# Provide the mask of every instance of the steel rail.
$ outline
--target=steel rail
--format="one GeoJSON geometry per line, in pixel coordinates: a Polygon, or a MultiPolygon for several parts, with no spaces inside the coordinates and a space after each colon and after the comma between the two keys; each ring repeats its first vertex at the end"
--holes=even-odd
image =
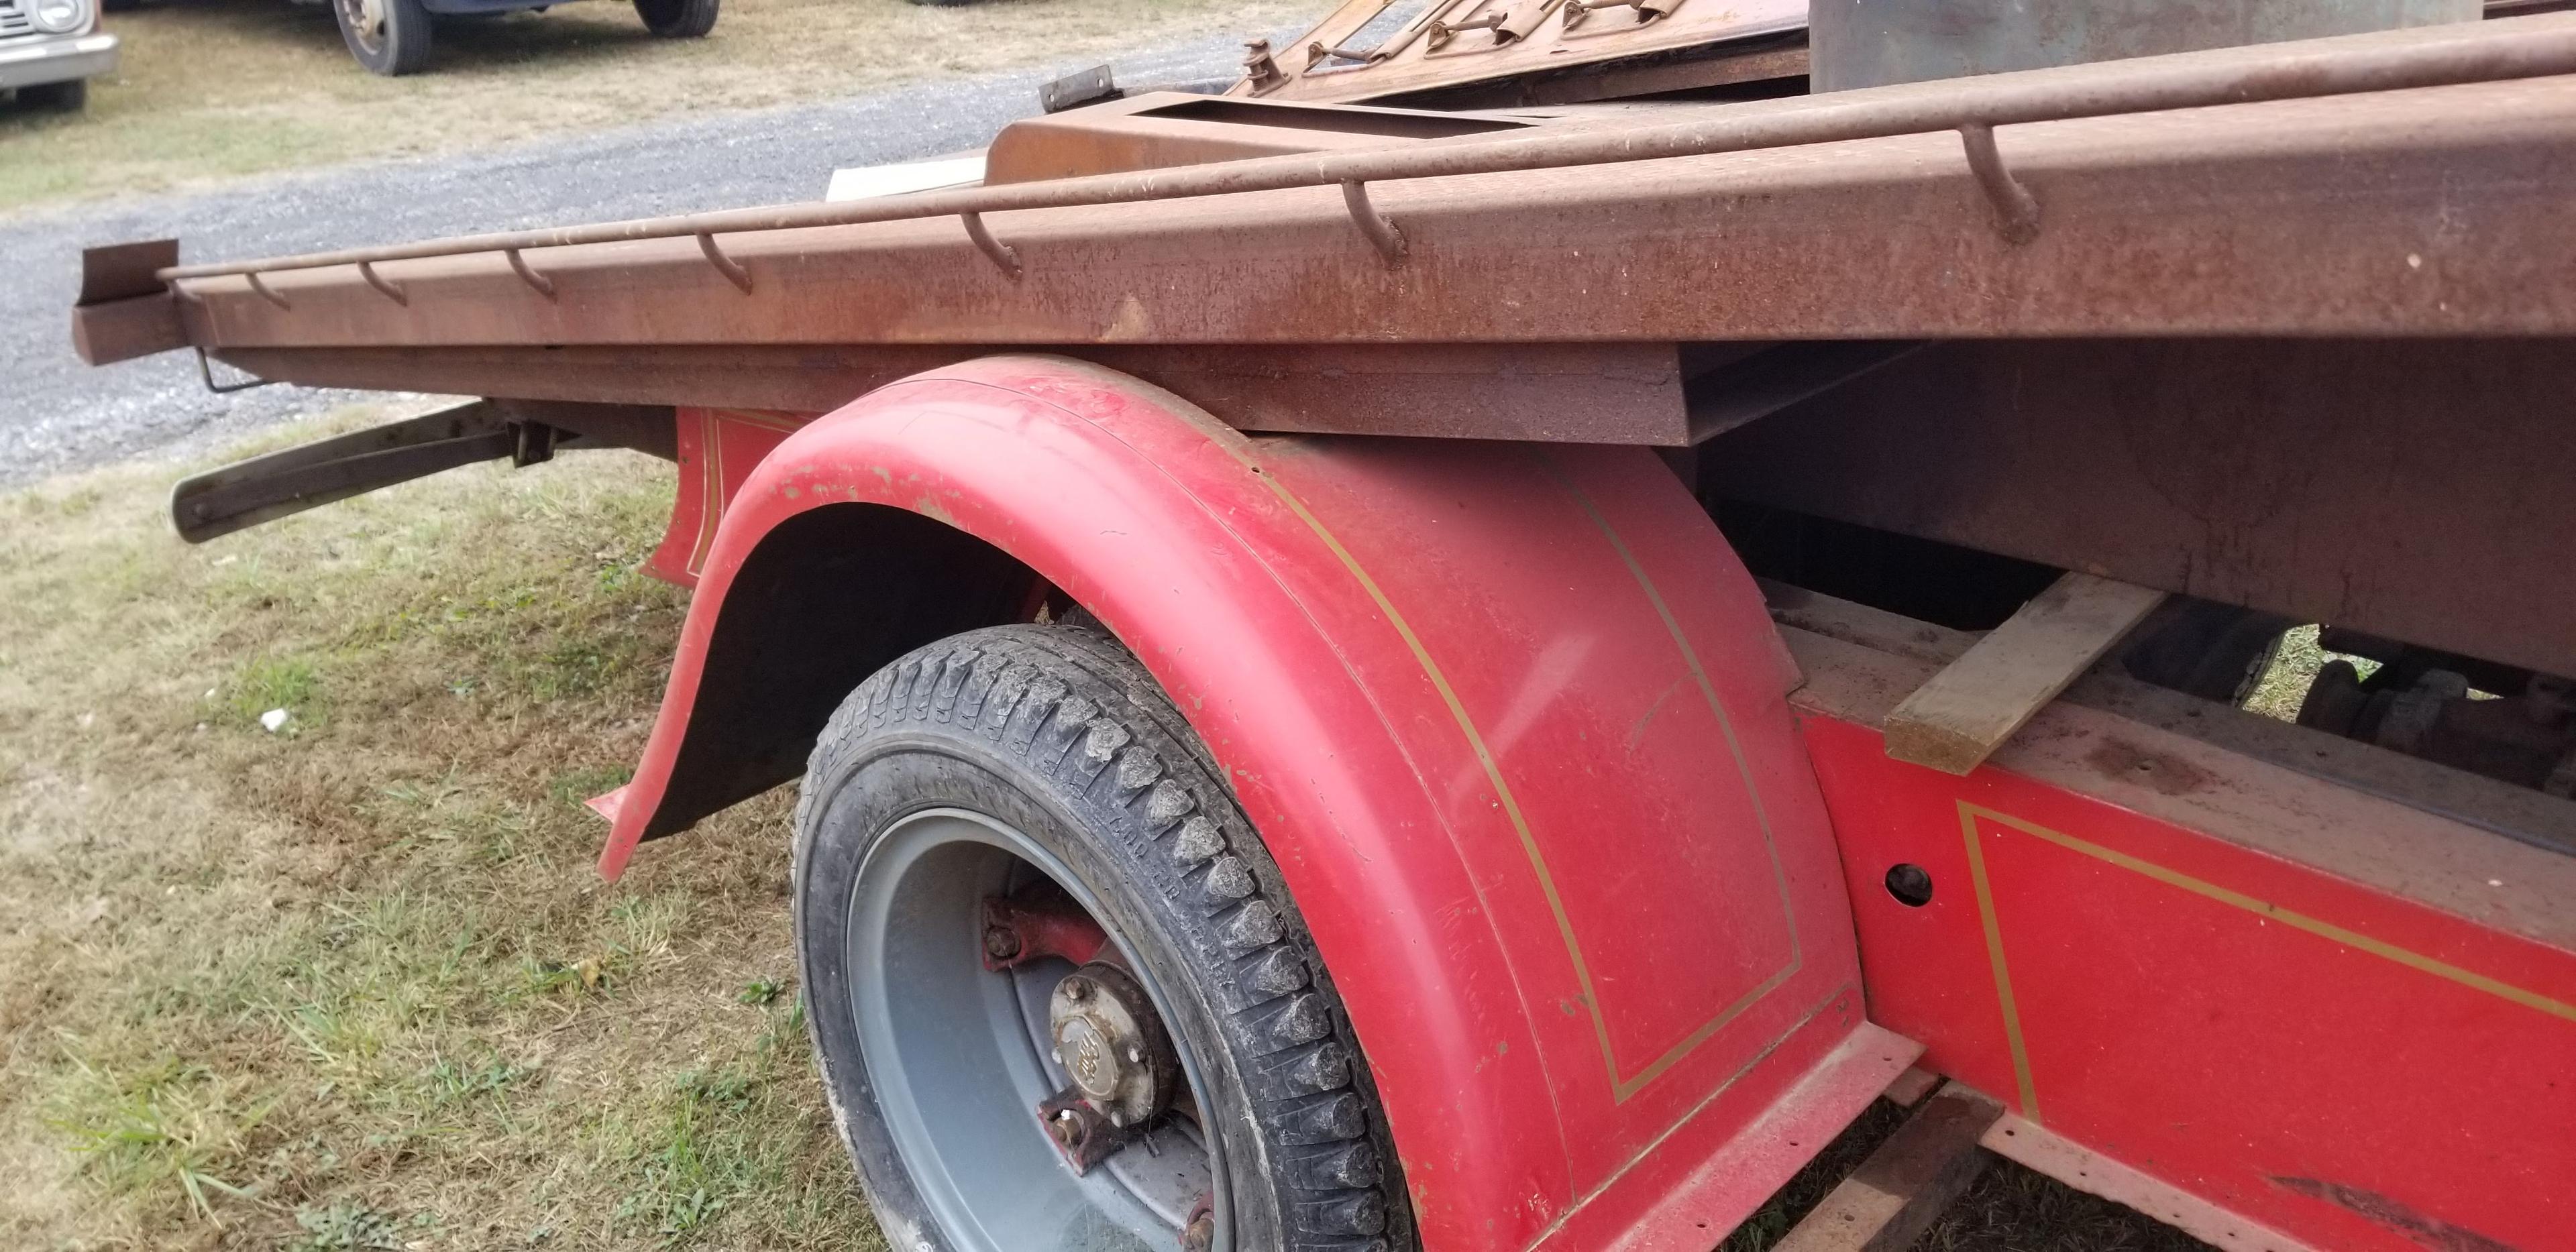
{"type": "Polygon", "coordinates": [[[326,251],[262,260],[167,267],[154,273],[165,282],[338,266],[469,254],[812,228],[1037,209],[1093,206],[1408,179],[1500,173],[1696,156],[1950,131],[1967,136],[1998,126],[2576,74],[2576,15],[2543,15],[2407,32],[2403,41],[2376,34],[2304,44],[2244,47],[1809,97],[1794,103],[1721,106],[1721,115],[1696,120],[1554,134],[1539,131],[1500,139],[1454,140],[1394,149],[1278,156],[1161,170],[927,192],[875,200],[784,205],[326,251]]]}

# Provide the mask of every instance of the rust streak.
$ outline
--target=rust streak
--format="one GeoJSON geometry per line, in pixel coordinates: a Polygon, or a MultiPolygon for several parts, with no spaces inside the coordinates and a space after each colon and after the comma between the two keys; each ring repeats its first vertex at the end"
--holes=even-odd
{"type": "Polygon", "coordinates": [[[2435,1252],[2518,1252],[2512,1246],[2420,1212],[2384,1194],[2351,1185],[2307,1178],[2275,1176],[2268,1180],[2288,1191],[2336,1205],[2435,1252]]]}

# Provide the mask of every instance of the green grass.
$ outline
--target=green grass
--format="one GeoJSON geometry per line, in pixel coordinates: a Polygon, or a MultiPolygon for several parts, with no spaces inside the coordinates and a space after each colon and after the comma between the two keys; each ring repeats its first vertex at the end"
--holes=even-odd
{"type": "MultiPolygon", "coordinates": [[[[622,884],[602,885],[591,866],[603,827],[580,801],[625,782],[657,700],[685,597],[638,572],[670,505],[668,469],[625,453],[591,453],[525,471],[467,469],[191,548],[168,534],[160,499],[183,466],[131,466],[48,483],[0,500],[0,875],[0,1171],[0,1246],[485,1247],[879,1247],[804,1051],[788,977],[784,797],[764,798],[645,855],[622,884]],[[291,711],[284,733],[261,730],[260,713],[291,711]]],[[[263,444],[368,421],[348,412],[263,444]]]]}
{"type": "Polygon", "coordinates": [[[2318,671],[2330,660],[2343,660],[2353,663],[2362,677],[2367,679],[2379,666],[2367,658],[2325,651],[2318,645],[2319,627],[2313,624],[2296,627],[2286,633],[2274,660],[2245,706],[2249,710],[2282,720],[2295,722],[2303,700],[2318,671]]]}

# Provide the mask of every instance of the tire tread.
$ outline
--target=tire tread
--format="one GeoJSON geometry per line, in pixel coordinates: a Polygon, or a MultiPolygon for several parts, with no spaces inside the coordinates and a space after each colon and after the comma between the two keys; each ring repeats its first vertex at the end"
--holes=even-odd
{"type": "MultiPolygon", "coordinates": [[[[1239,1061],[1248,1099],[1276,1169],[1288,1247],[1303,1252],[1409,1247],[1407,1215],[1382,1115],[1375,1113],[1356,1039],[1275,866],[1223,783],[1225,775],[1142,666],[1113,638],[1085,623],[990,627],[931,644],[871,675],[835,712],[817,742],[808,780],[836,778],[869,740],[911,721],[962,731],[1098,803],[1124,809],[1132,819],[1105,833],[1134,841],[1127,863],[1152,880],[1203,952],[1192,964],[1211,975],[1213,1006],[1239,1061]]],[[[814,826],[816,803],[830,788],[808,785],[799,800],[799,839],[814,826]]]]}

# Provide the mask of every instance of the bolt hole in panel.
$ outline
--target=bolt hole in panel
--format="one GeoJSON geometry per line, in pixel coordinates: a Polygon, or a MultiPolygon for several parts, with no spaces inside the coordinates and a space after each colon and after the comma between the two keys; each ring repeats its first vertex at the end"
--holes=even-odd
{"type": "MultiPolygon", "coordinates": [[[[1877,890],[1854,897],[1873,1020],[1928,1044],[1925,1066],[1995,1094],[2031,1123],[2252,1221],[2323,1248],[2409,1252],[2422,1247],[2533,1250],[2576,1246],[2576,951],[2523,939],[2331,873],[2008,771],[2085,755],[2072,715],[2037,720],[1998,760],[1963,779],[1888,759],[1878,731],[1817,713],[1805,728],[1854,877],[1912,862],[1947,888],[1919,908],[1877,890]]],[[[2215,831],[2237,821],[2325,821],[2309,791],[2331,788],[2247,762],[2238,777],[2206,772],[2170,804],[2199,803],[2215,831]]],[[[2422,848],[2424,874],[2496,837],[2458,827],[2422,848]]]]}

